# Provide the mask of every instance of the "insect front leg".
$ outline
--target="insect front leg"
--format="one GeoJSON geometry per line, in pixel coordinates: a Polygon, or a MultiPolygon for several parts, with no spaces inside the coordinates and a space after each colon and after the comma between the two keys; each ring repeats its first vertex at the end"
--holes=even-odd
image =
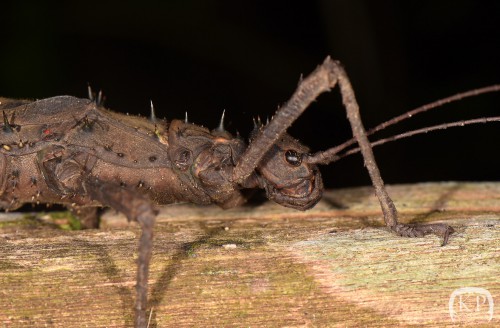
{"type": "MultiPolygon", "coordinates": [[[[261,128],[256,136],[239,160],[233,172],[233,181],[243,185],[255,169],[262,166],[263,159],[274,145],[278,144],[285,134],[287,129],[321,93],[328,91],[335,87],[338,83],[354,136],[360,147],[364,160],[382,209],[386,225],[397,234],[406,237],[419,237],[428,234],[435,234],[443,237],[443,245],[447,243],[449,235],[453,232],[452,228],[444,224],[411,225],[399,223],[397,211],[392,200],[386,190],[373,154],[371,146],[362,123],[358,105],[355,98],[353,90],[346,73],[339,62],[333,60],[329,57],[308,76],[301,80],[296,90],[288,102],[278,110],[271,121],[265,127],[261,128]]],[[[292,160],[291,164],[296,163],[302,168],[301,163],[305,162],[311,165],[309,169],[314,171],[314,164],[332,162],[322,152],[318,155],[298,154],[295,150],[291,153],[296,160],[292,160]]],[[[294,198],[292,188],[281,188],[281,192],[286,192],[289,198],[294,198]]],[[[274,188],[275,193],[280,193],[274,188]]],[[[268,186],[268,182],[263,183],[268,186]]]]}
{"type": "Polygon", "coordinates": [[[397,210],[385,187],[375,160],[371,144],[368,139],[360,116],[359,107],[355,98],[354,91],[345,71],[339,63],[334,62],[330,69],[334,76],[336,76],[340,89],[343,101],[352,130],[353,134],[357,141],[364,159],[364,162],[369,174],[384,215],[384,219],[387,226],[396,233],[405,237],[421,237],[428,234],[435,234],[443,237],[443,246],[448,242],[449,235],[454,232],[453,228],[445,224],[404,224],[398,222],[398,217],[397,210]]]}

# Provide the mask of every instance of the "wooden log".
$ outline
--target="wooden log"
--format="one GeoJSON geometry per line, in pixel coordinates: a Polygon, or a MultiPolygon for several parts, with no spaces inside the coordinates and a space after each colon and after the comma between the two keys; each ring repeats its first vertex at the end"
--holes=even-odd
{"type": "MultiPolygon", "coordinates": [[[[455,323],[500,326],[500,183],[434,183],[388,187],[404,222],[446,222],[456,229],[447,246],[440,247],[440,240],[434,236],[416,239],[402,239],[384,229],[379,207],[370,187],[328,191],[323,199],[312,211],[300,212],[284,208],[272,203],[245,206],[226,211],[210,206],[175,205],[162,208],[155,231],[155,241],[150,280],[150,299],[151,327],[247,327],[404,326],[415,325],[450,326],[454,324],[450,315],[450,297],[454,291],[464,287],[481,287],[483,292],[460,297],[460,289],[451,303],[455,323]],[[488,311],[491,302],[495,302],[492,320],[488,311]]],[[[5,327],[119,327],[132,326],[137,247],[139,228],[112,212],[103,217],[104,228],[99,230],[67,231],[33,223],[40,221],[26,218],[27,214],[11,214],[0,218],[0,323],[5,327]]]]}

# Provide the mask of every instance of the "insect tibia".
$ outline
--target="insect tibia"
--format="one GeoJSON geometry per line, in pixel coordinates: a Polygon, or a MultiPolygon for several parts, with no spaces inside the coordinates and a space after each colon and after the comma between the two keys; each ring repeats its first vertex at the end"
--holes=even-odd
{"type": "Polygon", "coordinates": [[[308,107],[321,93],[328,91],[333,88],[340,79],[345,79],[345,73],[339,63],[327,57],[324,62],[320,65],[310,74],[301,81],[292,96],[276,113],[269,123],[261,130],[257,134],[250,144],[242,158],[237,164],[233,173],[233,180],[240,184],[247,179],[254,170],[270,148],[283,136],[287,129],[308,107]]]}

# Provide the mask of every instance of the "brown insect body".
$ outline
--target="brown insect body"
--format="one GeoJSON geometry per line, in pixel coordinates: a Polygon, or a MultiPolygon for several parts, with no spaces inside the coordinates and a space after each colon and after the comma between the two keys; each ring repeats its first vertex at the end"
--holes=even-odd
{"type": "Polygon", "coordinates": [[[232,182],[233,169],[246,147],[244,141],[223,130],[217,129],[211,131],[203,127],[177,120],[169,122],[119,114],[97,106],[94,101],[66,96],[60,96],[32,102],[1,99],[0,109],[5,113],[4,123],[0,130],[2,145],[0,149],[1,191],[1,207],[12,210],[25,203],[34,202],[66,204],[76,206],[108,205],[95,200],[85,187],[84,180],[95,179],[139,192],[158,204],[167,204],[177,202],[190,202],[200,204],[216,203],[224,208],[234,207],[245,201],[240,189],[261,187],[266,189],[270,198],[286,206],[302,209],[310,208],[320,199],[322,188],[321,180],[316,166],[304,163],[286,164],[285,152],[291,149],[302,153],[308,150],[286,134],[268,153],[254,176],[241,185],[232,182]]]}
{"type": "MultiPolygon", "coordinates": [[[[188,202],[203,204],[215,203],[224,208],[234,207],[246,201],[242,189],[257,188],[265,189],[268,198],[282,205],[301,210],[314,206],[321,198],[323,186],[317,164],[328,164],[353,152],[361,152],[381,206],[386,226],[399,235],[407,237],[419,237],[429,234],[441,236],[445,245],[453,229],[445,224],[406,224],[398,222],[397,210],[384,186],[367,135],[438,105],[439,102],[420,108],[386,122],[368,132],[364,129],[353,90],[346,73],[339,63],[328,58],[300,83],[288,102],[278,110],[271,121],[266,125],[256,124],[249,144],[225,131],[222,119],[220,127],[213,130],[178,120],[168,121],[156,119],[153,111],[150,119],[120,114],[108,110],[99,105],[100,101],[62,96],[31,102],[0,98],[0,108],[3,112],[3,122],[0,126],[0,208],[11,210],[29,202],[58,203],[82,209],[82,213],[95,206],[109,206],[125,214],[129,220],[137,220],[142,230],[139,244],[135,327],[146,327],[147,291],[149,264],[152,252],[152,237],[156,214],[154,203],[161,204],[188,202]],[[339,85],[354,138],[336,147],[310,155],[308,148],[287,134],[286,130],[321,93],[330,90],[339,85]],[[343,153],[339,152],[357,142],[359,147],[343,153]]],[[[398,135],[405,136],[459,125],[500,121],[500,117],[458,122],[431,127],[398,135]]],[[[500,91],[500,86],[491,86],[443,99],[443,103],[482,93],[500,91]]]]}

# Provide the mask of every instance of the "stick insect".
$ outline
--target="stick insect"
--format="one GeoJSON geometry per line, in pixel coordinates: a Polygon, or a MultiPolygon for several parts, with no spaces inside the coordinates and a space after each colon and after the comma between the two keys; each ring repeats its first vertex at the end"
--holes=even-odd
{"type": "Polygon", "coordinates": [[[60,203],[83,213],[97,206],[108,206],[125,214],[129,220],[137,221],[141,228],[139,247],[135,309],[135,327],[147,326],[147,288],[157,204],[167,204],[181,201],[203,204],[215,203],[223,208],[235,207],[245,201],[243,189],[264,188],[268,198],[282,205],[303,211],[315,205],[322,196],[323,186],[318,165],[326,165],[355,152],[361,152],[381,207],[386,225],[395,233],[404,237],[419,237],[429,234],[441,236],[445,245],[454,229],[445,224],[406,224],[398,222],[398,214],[393,202],[386,190],[372,151],[374,145],[415,134],[453,126],[485,122],[500,121],[500,117],[452,123],[413,131],[371,144],[366,136],[409,117],[447,102],[487,92],[500,91],[500,86],[487,87],[445,99],[397,117],[366,132],[363,126],[353,89],[345,71],[339,62],[328,58],[308,76],[301,80],[295,92],[287,103],[281,107],[267,124],[256,123],[248,148],[243,139],[233,136],[224,129],[224,115],[218,128],[212,130],[179,120],[169,122],[156,118],[153,106],[150,119],[119,114],[102,108],[100,97],[90,100],[64,96],[49,98],[33,102],[0,98],[0,107],[3,111],[3,123],[0,128],[1,141],[0,154],[0,207],[11,210],[29,202],[60,203]],[[287,129],[321,93],[331,90],[338,84],[354,138],[337,147],[311,154],[309,149],[286,133],[287,129]],[[343,151],[357,142],[359,148],[343,151]]]}

